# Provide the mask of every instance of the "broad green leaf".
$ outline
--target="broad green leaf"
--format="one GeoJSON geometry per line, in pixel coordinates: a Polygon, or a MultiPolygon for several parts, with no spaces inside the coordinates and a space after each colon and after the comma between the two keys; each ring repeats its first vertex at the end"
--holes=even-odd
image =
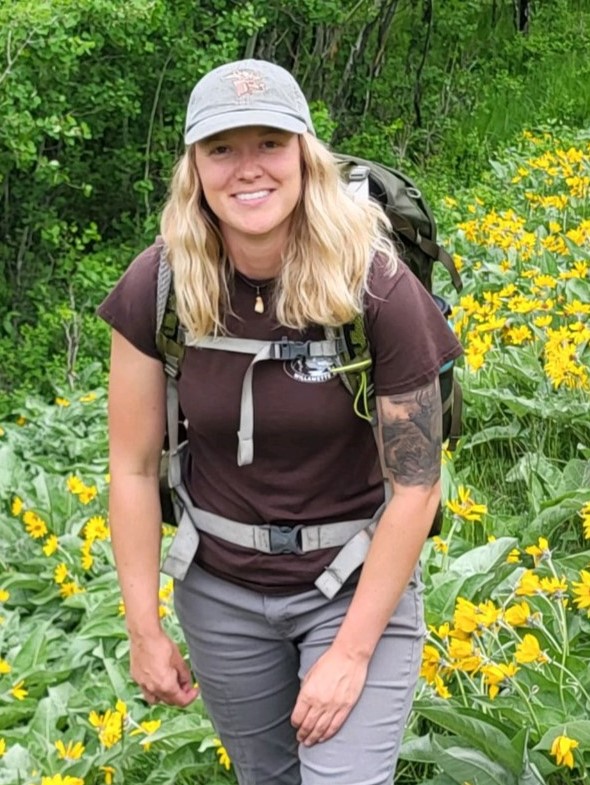
{"type": "Polygon", "coordinates": [[[473,749],[461,747],[451,747],[445,750],[441,748],[438,764],[443,771],[454,779],[458,783],[462,785],[466,782],[475,782],[479,785],[517,785],[517,779],[510,771],[478,751],[473,749]]]}
{"type": "Polygon", "coordinates": [[[458,737],[458,743],[467,742],[493,759],[499,759],[516,775],[520,773],[522,766],[522,756],[514,748],[508,736],[487,720],[484,716],[476,717],[462,713],[458,707],[454,706],[428,707],[421,703],[413,705],[415,712],[458,737]]]}
{"type": "Polygon", "coordinates": [[[466,552],[452,562],[450,568],[451,572],[463,575],[483,574],[495,571],[498,565],[505,563],[508,555],[518,544],[517,539],[512,537],[501,537],[494,541],[478,547],[466,552]]]}
{"type": "MultiPolygon", "coordinates": [[[[459,737],[452,735],[444,735],[431,732],[427,735],[419,736],[412,736],[404,739],[400,751],[400,759],[416,762],[427,763],[436,763],[438,755],[438,747],[446,748],[452,746],[456,746],[460,741],[459,737]]],[[[416,715],[421,713],[415,710],[416,715]]]]}

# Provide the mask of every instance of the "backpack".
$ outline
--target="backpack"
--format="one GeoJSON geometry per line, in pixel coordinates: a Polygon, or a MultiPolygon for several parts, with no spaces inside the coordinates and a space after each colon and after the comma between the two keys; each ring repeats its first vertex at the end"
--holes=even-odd
{"type": "MultiPolygon", "coordinates": [[[[391,225],[392,235],[401,257],[433,297],[436,304],[447,320],[451,313],[451,306],[443,299],[431,293],[434,262],[441,262],[447,270],[457,291],[461,290],[462,282],[451,257],[437,242],[436,222],[431,209],[414,183],[408,177],[394,169],[356,157],[334,154],[347,189],[358,198],[373,198],[380,202],[391,225]]],[[[175,518],[173,489],[180,484],[182,444],[177,436],[181,422],[176,385],[185,348],[184,337],[176,312],[172,274],[164,246],[161,251],[158,271],[156,345],[163,359],[167,380],[167,402],[168,444],[163,453],[160,483],[163,520],[173,523],[175,518]]],[[[359,314],[352,323],[336,328],[326,328],[326,337],[334,345],[335,364],[331,371],[337,374],[352,396],[352,404],[356,415],[375,424],[375,398],[371,375],[372,360],[363,315],[359,314]]],[[[454,376],[454,364],[452,360],[440,369],[440,382],[443,416],[443,441],[448,441],[448,449],[454,450],[460,435],[462,397],[460,388],[454,376]]],[[[276,343],[280,352],[271,359],[293,359],[304,354],[307,344],[285,340],[276,343]]],[[[442,511],[440,505],[429,536],[441,531],[442,511]]],[[[241,339],[224,339],[229,342],[241,339]]]]}

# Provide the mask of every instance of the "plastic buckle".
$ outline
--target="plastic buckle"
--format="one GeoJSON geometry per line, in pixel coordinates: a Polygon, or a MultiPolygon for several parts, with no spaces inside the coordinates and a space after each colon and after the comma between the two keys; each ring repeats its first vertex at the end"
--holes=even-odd
{"type": "Polygon", "coordinates": [[[350,169],[348,173],[348,177],[349,181],[353,182],[360,181],[364,181],[369,176],[370,170],[369,166],[359,164],[354,166],[350,169]]]}
{"type": "Polygon", "coordinates": [[[285,337],[274,344],[278,354],[278,359],[283,360],[293,360],[299,357],[309,357],[309,341],[292,341],[285,337]]]}
{"type": "Polygon", "coordinates": [[[274,554],[285,554],[289,553],[302,554],[299,538],[299,534],[303,526],[300,524],[293,527],[274,525],[270,525],[266,528],[269,534],[270,553],[274,554]]]}

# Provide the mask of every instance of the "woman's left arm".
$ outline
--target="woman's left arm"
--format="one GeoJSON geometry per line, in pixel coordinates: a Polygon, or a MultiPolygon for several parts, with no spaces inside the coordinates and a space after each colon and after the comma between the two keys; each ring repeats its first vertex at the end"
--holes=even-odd
{"type": "Polygon", "coordinates": [[[307,745],[328,739],[338,731],[361,694],[372,654],[412,575],[434,518],[440,499],[440,478],[442,418],[438,378],[413,392],[377,397],[378,443],[384,475],[391,485],[393,495],[376,528],[351,604],[333,644],[312,667],[304,679],[292,717],[292,722],[298,729],[297,740],[307,745]]]}

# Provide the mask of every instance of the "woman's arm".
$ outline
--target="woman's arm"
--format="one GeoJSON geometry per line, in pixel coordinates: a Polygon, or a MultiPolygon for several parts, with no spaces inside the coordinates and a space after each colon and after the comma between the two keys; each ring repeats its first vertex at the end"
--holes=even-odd
{"type": "Polygon", "coordinates": [[[298,741],[310,745],[335,735],[358,699],[364,685],[368,665],[374,650],[410,579],[431,526],[440,498],[440,475],[442,419],[438,379],[413,392],[377,398],[378,428],[378,443],[384,474],[391,484],[393,495],[378,524],[349,609],[332,646],[317,662],[305,678],[291,719],[298,729],[298,741]]]}
{"type": "Polygon", "coordinates": [[[161,362],[142,353],[121,335],[113,331],[109,388],[110,494],[109,513],[113,549],[124,603],[131,646],[131,675],[140,686],[145,698],[152,703],[159,700],[178,705],[187,705],[197,695],[191,686],[190,672],[174,643],[162,631],[159,616],[159,572],[161,529],[161,515],[158,486],[159,464],[165,429],[165,377],[161,362]]]}

